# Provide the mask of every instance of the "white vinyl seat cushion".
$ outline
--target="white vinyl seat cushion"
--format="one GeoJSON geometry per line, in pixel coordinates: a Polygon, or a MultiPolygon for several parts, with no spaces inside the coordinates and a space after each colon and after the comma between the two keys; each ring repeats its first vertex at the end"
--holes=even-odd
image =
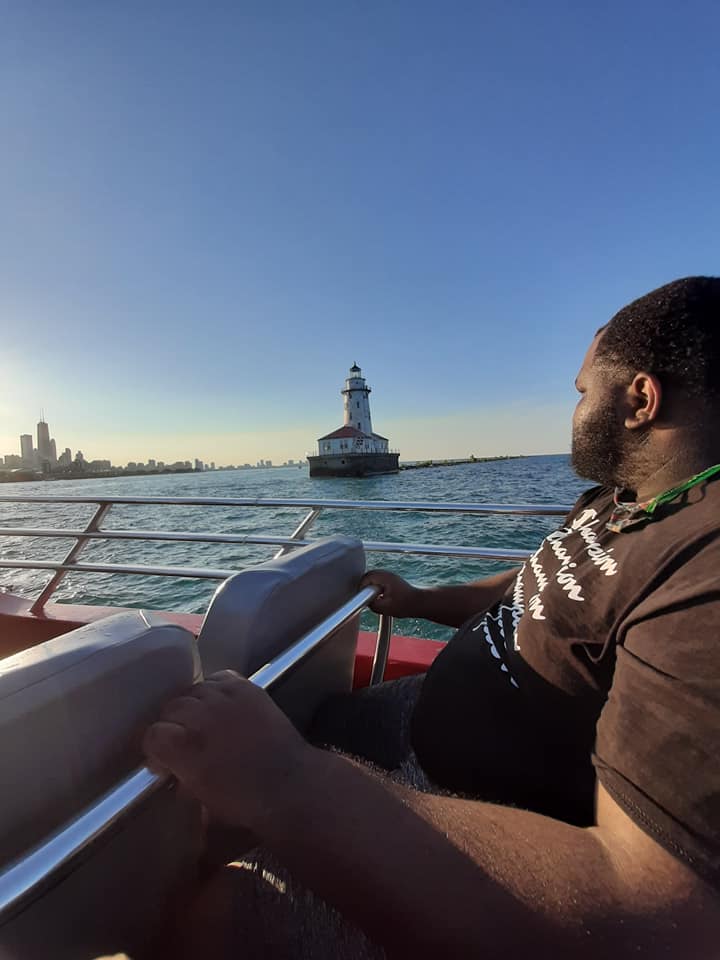
{"type": "Polygon", "coordinates": [[[193,634],[152,614],[133,610],[98,621],[0,661],[0,866],[45,838],[48,833],[72,817],[142,763],[141,738],[146,726],[157,716],[163,702],[186,689],[200,673],[193,634]]]}
{"type": "MultiPolygon", "coordinates": [[[[360,580],[365,570],[365,553],[361,541],[348,537],[336,536],[323,539],[235,575],[221,585],[210,604],[198,637],[198,646],[205,675],[224,669],[232,669],[248,677],[334,612],[358,592],[360,580]]],[[[351,689],[359,620],[356,616],[324,646],[315,652],[292,674],[278,683],[271,693],[302,730],[321,701],[331,694],[351,689]]]]}

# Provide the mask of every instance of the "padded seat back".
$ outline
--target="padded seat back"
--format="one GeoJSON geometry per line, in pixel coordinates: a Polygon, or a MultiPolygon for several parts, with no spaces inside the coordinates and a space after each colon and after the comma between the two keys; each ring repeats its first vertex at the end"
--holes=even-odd
{"type": "MultiPolygon", "coordinates": [[[[166,700],[186,689],[200,674],[193,634],[152,614],[132,611],[98,621],[0,661],[0,870],[36,846],[142,764],[141,736],[166,700]]],[[[179,800],[174,791],[162,791],[106,840],[91,848],[87,857],[51,889],[15,916],[0,918],[0,957],[82,958],[120,949],[141,954],[142,946],[165,907],[170,890],[197,854],[199,816],[194,804],[179,800]],[[182,825],[182,833],[169,835],[169,824],[182,825]]]]}
{"type": "MultiPolygon", "coordinates": [[[[216,593],[209,607],[198,637],[198,646],[205,675],[224,669],[233,669],[247,677],[300,638],[357,593],[365,567],[364,548],[359,540],[337,536],[319,540],[313,544],[239,573],[225,581],[216,593]]],[[[356,616],[326,644],[314,652],[294,671],[277,683],[272,691],[273,698],[303,730],[320,702],[332,694],[351,689],[359,620],[356,616]]]]}

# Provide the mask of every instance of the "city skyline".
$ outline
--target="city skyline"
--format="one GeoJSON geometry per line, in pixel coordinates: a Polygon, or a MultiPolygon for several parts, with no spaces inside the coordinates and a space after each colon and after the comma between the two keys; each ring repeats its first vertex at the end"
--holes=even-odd
{"type": "MultiPolygon", "coordinates": [[[[521,412],[517,404],[499,403],[482,411],[462,410],[430,416],[421,420],[373,414],[380,430],[392,434],[393,446],[401,451],[401,461],[432,459],[450,459],[468,456],[536,455],[568,452],[573,402],[555,407],[540,403],[531,410],[521,412]],[[520,436],[515,429],[517,421],[522,416],[526,429],[520,436]]],[[[170,463],[198,458],[207,463],[253,465],[265,458],[278,465],[289,460],[305,460],[307,454],[315,452],[317,438],[327,433],[327,425],[339,417],[342,411],[339,391],[336,383],[335,396],[331,393],[327,409],[314,424],[289,430],[267,430],[261,436],[250,430],[218,435],[209,431],[187,434],[169,432],[161,436],[146,438],[115,436],[106,432],[93,435],[80,429],[81,443],[71,445],[72,453],[81,448],[86,460],[109,459],[115,467],[132,461],[145,463],[150,459],[170,463]]],[[[19,445],[19,435],[0,435],[0,450],[3,454],[14,453],[19,445]]],[[[384,409],[387,405],[373,400],[373,409],[384,409]]]]}
{"type": "Polygon", "coordinates": [[[171,470],[194,470],[199,472],[229,469],[249,469],[279,466],[285,467],[299,465],[304,459],[287,458],[281,463],[276,463],[270,458],[260,458],[255,463],[243,462],[217,465],[214,460],[205,461],[197,457],[167,461],[155,457],[113,463],[109,458],[87,458],[79,448],[73,457],[71,448],[65,448],[62,454],[58,455],[56,440],[50,436],[49,423],[44,418],[44,412],[41,412],[41,418],[36,425],[37,446],[34,445],[32,434],[19,434],[19,454],[8,453],[0,455],[0,470],[26,470],[38,473],[53,473],[74,467],[81,471],[96,472],[120,470],[145,472],[171,470]]]}

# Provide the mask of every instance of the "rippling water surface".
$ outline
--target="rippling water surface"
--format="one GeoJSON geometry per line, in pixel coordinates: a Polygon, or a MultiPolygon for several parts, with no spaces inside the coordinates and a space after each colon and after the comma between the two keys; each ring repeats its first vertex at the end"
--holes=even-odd
{"type": "MultiPolygon", "coordinates": [[[[394,475],[363,479],[309,478],[307,469],[287,468],[0,485],[0,496],[230,497],[303,498],[364,500],[414,500],[501,503],[572,503],[588,484],[574,477],[566,456],[547,456],[407,471],[394,475]]],[[[365,540],[419,542],[487,547],[532,548],[559,523],[559,518],[483,517],[338,510],[325,510],[308,535],[313,538],[334,533],[350,534],[365,540]]],[[[102,528],[288,535],[307,512],[304,508],[254,508],[144,505],[113,506],[102,528]]],[[[57,601],[203,612],[218,583],[210,581],[110,574],[71,574],[61,583],[54,597],[57,601]]],[[[89,544],[79,559],[83,561],[240,569],[271,557],[277,548],[215,544],[139,541],[97,541],[89,544]]],[[[373,553],[368,555],[368,566],[390,568],[418,584],[436,584],[466,581],[503,569],[502,563],[373,553]]],[[[96,508],[89,504],[29,504],[0,502],[0,527],[82,529],[96,508]]],[[[62,559],[73,545],[72,539],[0,538],[0,557],[4,560],[25,558],[62,559]]],[[[51,576],[47,571],[0,569],[0,588],[33,598],[51,576]]],[[[398,621],[395,632],[444,639],[449,632],[415,620],[398,621]]],[[[368,613],[364,625],[371,629],[374,618],[368,613]]]]}

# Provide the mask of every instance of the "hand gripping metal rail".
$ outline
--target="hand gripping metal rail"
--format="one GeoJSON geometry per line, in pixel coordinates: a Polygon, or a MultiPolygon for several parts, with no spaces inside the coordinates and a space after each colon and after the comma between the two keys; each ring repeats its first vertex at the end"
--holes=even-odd
{"type": "MultiPolygon", "coordinates": [[[[0,871],[0,923],[4,922],[35,898],[49,885],[71,870],[76,861],[97,841],[125,819],[148,797],[161,789],[172,787],[173,777],[155,773],[142,766],[72,820],[58,829],[39,845],[0,871]]],[[[262,689],[268,690],[314,650],[328,640],[351,619],[362,611],[379,593],[379,587],[365,587],[326,619],[248,678],[262,689]]],[[[393,618],[381,616],[371,682],[379,682],[384,675],[393,618]]]]}

